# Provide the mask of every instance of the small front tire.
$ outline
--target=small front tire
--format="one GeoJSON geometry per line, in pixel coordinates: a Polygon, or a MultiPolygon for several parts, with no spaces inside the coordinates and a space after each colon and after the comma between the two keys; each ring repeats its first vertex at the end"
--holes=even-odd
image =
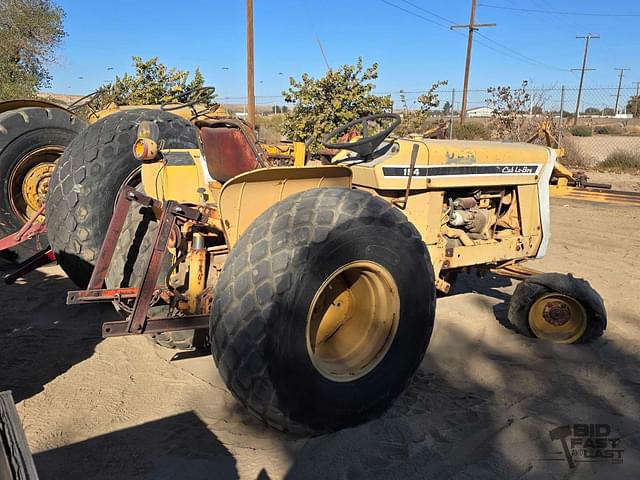
{"type": "Polygon", "coordinates": [[[546,273],[529,277],[517,286],[509,303],[508,320],[524,335],[557,343],[587,343],[603,335],[607,321],[606,312],[602,298],[585,280],[558,273],[546,273]]]}

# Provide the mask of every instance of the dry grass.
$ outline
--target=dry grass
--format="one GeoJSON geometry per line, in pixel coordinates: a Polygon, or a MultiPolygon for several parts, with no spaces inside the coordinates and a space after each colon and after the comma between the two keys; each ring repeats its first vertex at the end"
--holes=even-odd
{"type": "Polygon", "coordinates": [[[488,129],[481,123],[473,122],[468,122],[470,123],[465,123],[462,127],[458,125],[454,125],[453,130],[453,138],[461,140],[488,140],[490,137],[490,133],[488,129]]]}
{"type": "Polygon", "coordinates": [[[277,115],[259,116],[256,117],[256,126],[259,132],[260,141],[271,144],[280,142],[282,139],[282,126],[284,119],[284,114],[275,114],[277,115]]]}
{"type": "Polygon", "coordinates": [[[590,168],[596,161],[592,156],[586,155],[582,152],[580,150],[574,141],[569,137],[564,137],[562,144],[565,154],[561,161],[565,166],[581,169],[590,168]]]}
{"type": "Polygon", "coordinates": [[[597,166],[599,167],[597,168],[615,172],[619,172],[640,173],[640,153],[626,150],[617,150],[608,155],[606,159],[597,166]]]}

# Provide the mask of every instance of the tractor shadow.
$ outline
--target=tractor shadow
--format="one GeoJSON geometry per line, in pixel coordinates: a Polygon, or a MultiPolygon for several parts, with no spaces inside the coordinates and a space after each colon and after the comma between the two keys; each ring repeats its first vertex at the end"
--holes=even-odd
{"type": "Polygon", "coordinates": [[[577,346],[549,345],[503,330],[494,343],[485,337],[481,342],[465,328],[450,323],[433,343],[420,369],[407,389],[384,416],[359,426],[308,440],[299,448],[291,449],[292,465],[286,477],[290,480],[324,478],[408,479],[419,478],[491,479],[512,478],[610,478],[635,479],[640,465],[640,375],[633,372],[639,363],[640,354],[612,340],[577,346]],[[578,424],[609,424],[612,438],[620,438],[624,464],[613,464],[608,458],[588,464],[576,457],[577,469],[570,469],[559,440],[552,440],[550,432],[559,426],[578,424]]]}
{"type": "Polygon", "coordinates": [[[513,331],[517,331],[516,327],[509,322],[507,316],[509,304],[511,297],[510,293],[517,283],[517,281],[504,276],[496,275],[490,272],[481,277],[477,273],[473,272],[469,273],[464,272],[459,274],[451,290],[447,296],[453,296],[471,293],[477,293],[500,302],[491,307],[495,317],[499,324],[505,328],[513,331]],[[509,293],[505,292],[505,288],[509,293]]]}
{"type": "Polygon", "coordinates": [[[143,479],[166,480],[174,479],[205,480],[213,479],[234,480],[239,478],[235,458],[194,412],[190,411],[137,426],[115,431],[75,443],[36,454],[34,460],[41,479],[81,478],[102,479],[143,479]]]}
{"type": "Polygon", "coordinates": [[[114,311],[110,305],[89,306],[69,306],[65,304],[67,291],[77,288],[60,270],[49,267],[30,273],[15,284],[0,286],[0,300],[3,306],[0,314],[0,390],[11,390],[16,403],[29,398],[41,391],[45,385],[94,353],[96,345],[101,342],[101,323],[108,319],[113,319],[114,311]]]}

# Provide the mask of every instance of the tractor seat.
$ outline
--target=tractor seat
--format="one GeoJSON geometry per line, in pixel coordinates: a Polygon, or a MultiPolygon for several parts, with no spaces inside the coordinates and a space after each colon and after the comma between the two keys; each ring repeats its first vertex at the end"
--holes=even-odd
{"type": "Polygon", "coordinates": [[[207,119],[195,122],[199,132],[199,139],[208,170],[211,177],[222,183],[239,174],[264,166],[262,149],[257,144],[254,136],[244,123],[236,119],[207,119]]]}

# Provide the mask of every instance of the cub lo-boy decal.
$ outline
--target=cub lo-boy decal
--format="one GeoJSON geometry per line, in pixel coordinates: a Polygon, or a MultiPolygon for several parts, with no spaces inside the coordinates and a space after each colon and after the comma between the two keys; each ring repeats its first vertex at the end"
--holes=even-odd
{"type": "Polygon", "coordinates": [[[527,165],[517,164],[498,165],[462,165],[454,166],[448,165],[424,167],[414,167],[412,173],[410,167],[404,166],[383,166],[383,175],[388,178],[413,176],[414,177],[447,176],[465,176],[488,175],[536,175],[541,167],[540,164],[527,165]]]}

